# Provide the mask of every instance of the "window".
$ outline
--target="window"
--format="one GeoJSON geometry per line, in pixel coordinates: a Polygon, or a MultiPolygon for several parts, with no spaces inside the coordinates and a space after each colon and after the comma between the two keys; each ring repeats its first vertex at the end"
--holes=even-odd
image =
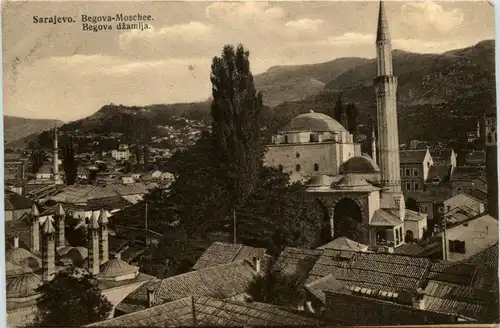
{"type": "Polygon", "coordinates": [[[461,189],[460,187],[456,189],[457,193],[460,192],[462,192],[462,187],[461,189]]]}
{"type": "Polygon", "coordinates": [[[300,158],[300,154],[298,153],[296,153],[296,158],[300,158]]]}
{"type": "Polygon", "coordinates": [[[411,174],[410,173],[410,169],[408,168],[406,169],[405,170],[405,176],[410,176],[411,174]]]}
{"type": "Polygon", "coordinates": [[[315,171],[319,171],[319,164],[317,163],[314,164],[314,169],[315,171]]]}
{"type": "Polygon", "coordinates": [[[447,211],[448,213],[451,209],[451,206],[447,205],[449,206],[445,206],[447,207],[447,211]]]}
{"type": "Polygon", "coordinates": [[[410,182],[406,182],[406,190],[409,191],[411,190],[411,183],[410,182]]]}
{"type": "Polygon", "coordinates": [[[296,170],[298,173],[301,169],[301,168],[300,164],[297,164],[296,166],[296,170]]]}
{"type": "Polygon", "coordinates": [[[280,164],[278,167],[279,172],[283,172],[283,166],[280,164]]]}
{"type": "Polygon", "coordinates": [[[444,206],[439,206],[439,210],[438,208],[439,213],[444,213],[445,211],[444,206]]]}
{"type": "Polygon", "coordinates": [[[426,213],[427,211],[427,206],[421,206],[420,210],[422,211],[420,212],[426,213]]]}
{"type": "Polygon", "coordinates": [[[403,233],[402,228],[401,226],[399,229],[399,233],[401,242],[403,242],[403,236],[402,231],[403,233]]]}
{"type": "Polygon", "coordinates": [[[417,191],[421,188],[419,188],[419,183],[417,182],[415,182],[414,185],[414,190],[417,191]]]}
{"type": "Polygon", "coordinates": [[[419,171],[418,168],[414,168],[413,171],[413,176],[418,176],[419,175],[419,171]]]}
{"type": "Polygon", "coordinates": [[[439,183],[440,181],[440,177],[439,176],[435,176],[435,178],[434,176],[432,180],[433,182],[434,183],[439,183]]]}
{"type": "Polygon", "coordinates": [[[394,239],[396,239],[395,243],[396,245],[399,244],[399,231],[397,228],[395,232],[396,234],[396,238],[394,239]]]}
{"type": "Polygon", "coordinates": [[[460,253],[465,254],[465,241],[455,240],[449,240],[449,251],[453,253],[460,253]]]}

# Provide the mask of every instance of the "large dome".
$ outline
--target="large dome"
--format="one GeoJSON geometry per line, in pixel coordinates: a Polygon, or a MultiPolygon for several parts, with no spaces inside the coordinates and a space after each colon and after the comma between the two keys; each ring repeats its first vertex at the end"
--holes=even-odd
{"type": "Polygon", "coordinates": [[[138,267],[130,265],[124,261],[120,259],[111,259],[101,265],[100,272],[100,277],[113,278],[130,274],[138,272],[138,267]]]}
{"type": "Polygon", "coordinates": [[[351,158],[341,165],[340,170],[341,173],[376,173],[380,172],[378,165],[374,162],[372,158],[364,155],[360,156],[356,156],[351,158]]]}
{"type": "Polygon", "coordinates": [[[33,273],[28,272],[18,276],[7,284],[6,289],[7,298],[22,298],[39,294],[35,290],[42,285],[42,281],[40,277],[33,273]]]}
{"type": "Polygon", "coordinates": [[[327,115],[320,113],[312,112],[303,114],[296,117],[284,128],[280,132],[326,132],[328,131],[333,132],[343,132],[347,131],[341,124],[332,118],[327,115]]]}
{"type": "Polygon", "coordinates": [[[9,250],[6,254],[6,259],[14,264],[23,265],[27,265],[32,268],[40,268],[42,260],[27,250],[22,248],[17,247],[9,250]]]}

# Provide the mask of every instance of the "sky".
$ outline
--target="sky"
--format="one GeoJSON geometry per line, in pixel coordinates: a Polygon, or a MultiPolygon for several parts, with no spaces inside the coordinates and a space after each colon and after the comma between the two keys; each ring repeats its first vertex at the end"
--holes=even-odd
{"type": "MultiPolygon", "coordinates": [[[[375,37],[378,13],[378,1],[325,2],[243,2],[115,2],[74,1],[60,2],[23,2],[3,3],[2,32],[3,36],[4,114],[32,118],[46,118],[70,121],[90,115],[106,104],[140,105],[202,101],[211,96],[210,69],[212,57],[220,55],[223,45],[241,43],[249,50],[252,73],[259,74],[273,66],[320,63],[343,57],[375,58],[375,37]],[[94,32],[82,30],[81,16],[115,15],[120,13],[153,15],[152,29],[141,31],[108,31],[94,32]],[[77,20],[72,24],[33,24],[34,16],[71,16],[77,20]]],[[[385,2],[393,48],[420,53],[437,53],[470,46],[486,39],[494,39],[494,8],[486,2],[460,1],[385,2]]]]}

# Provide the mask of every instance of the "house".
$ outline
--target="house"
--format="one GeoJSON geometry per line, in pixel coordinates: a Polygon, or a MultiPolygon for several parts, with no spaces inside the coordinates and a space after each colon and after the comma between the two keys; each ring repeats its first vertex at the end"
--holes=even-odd
{"type": "Polygon", "coordinates": [[[486,155],[485,151],[473,151],[469,153],[468,153],[465,158],[465,164],[468,166],[484,166],[486,163],[486,155]]]}
{"type": "Polygon", "coordinates": [[[244,302],[232,300],[222,300],[214,297],[196,296],[188,296],[181,299],[154,306],[135,312],[108,320],[91,324],[85,327],[139,327],[143,326],[156,327],[183,327],[206,326],[232,327],[241,326],[255,327],[262,326],[316,326],[325,325],[332,322],[311,314],[295,310],[264,303],[254,302],[244,302]]]}
{"type": "Polygon", "coordinates": [[[441,232],[443,255],[443,259],[447,261],[460,261],[470,257],[497,243],[498,243],[498,232],[499,234],[498,220],[488,214],[480,214],[469,219],[447,227],[441,232]]]}
{"type": "Polygon", "coordinates": [[[189,296],[202,296],[211,297],[223,300],[227,299],[244,301],[249,298],[248,289],[258,275],[262,274],[260,266],[260,259],[255,258],[252,262],[247,260],[242,260],[230,263],[193,271],[161,280],[159,279],[154,279],[143,285],[128,296],[116,307],[117,315],[122,315],[143,310],[153,305],[159,305],[173,301],[182,299],[189,296]]]}
{"type": "Polygon", "coordinates": [[[477,214],[485,212],[485,203],[477,199],[471,195],[461,192],[456,194],[447,200],[443,201],[443,205],[446,212],[450,212],[453,209],[457,207],[464,207],[469,209],[477,214]]]}
{"type": "Polygon", "coordinates": [[[22,158],[20,154],[16,154],[4,153],[4,178],[7,180],[23,180],[27,178],[28,168],[28,160],[22,158]]]}
{"type": "Polygon", "coordinates": [[[26,213],[30,212],[32,207],[35,203],[30,199],[24,196],[18,194],[7,189],[4,189],[4,221],[18,220],[26,213]]]}
{"type": "Polygon", "coordinates": [[[454,150],[455,149],[449,148],[448,149],[440,150],[431,150],[430,153],[433,160],[434,165],[445,166],[449,166],[456,167],[457,165],[457,155],[454,150]]]}
{"type": "Polygon", "coordinates": [[[400,163],[402,190],[405,194],[423,190],[425,182],[426,182],[430,168],[433,164],[433,160],[428,149],[424,149],[422,150],[412,150],[400,151],[400,163]]]}
{"type": "MultiPolygon", "coordinates": [[[[245,259],[252,261],[253,257],[257,257],[263,259],[268,256],[264,248],[256,248],[239,244],[233,244],[218,242],[214,242],[202,255],[195,264],[192,269],[197,270],[224,264],[226,264],[245,259]]],[[[265,271],[264,263],[269,261],[262,261],[261,263],[263,271],[265,271]]]]}
{"type": "Polygon", "coordinates": [[[485,172],[485,168],[481,166],[468,166],[461,167],[459,166],[453,169],[450,180],[451,184],[451,189],[452,193],[456,193],[463,192],[472,193],[474,189],[477,189],[476,182],[480,179],[486,176],[485,172]]]}
{"type": "Polygon", "coordinates": [[[111,155],[112,158],[118,161],[128,161],[131,155],[131,153],[128,149],[122,150],[118,149],[120,150],[112,150],[111,155]]]}
{"type": "Polygon", "coordinates": [[[368,246],[352,240],[345,237],[339,237],[331,241],[326,244],[319,247],[316,249],[334,249],[338,250],[359,251],[368,251],[368,246]]]}

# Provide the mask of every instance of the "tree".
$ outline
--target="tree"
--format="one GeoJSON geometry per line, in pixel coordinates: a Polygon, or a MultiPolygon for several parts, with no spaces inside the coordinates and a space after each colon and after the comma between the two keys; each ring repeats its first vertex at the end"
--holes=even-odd
{"type": "Polygon", "coordinates": [[[406,204],[405,204],[407,209],[419,212],[419,207],[418,203],[415,199],[410,197],[410,198],[407,199],[406,204]]]}
{"type": "Polygon", "coordinates": [[[86,270],[77,268],[69,268],[56,274],[52,281],[39,287],[37,291],[42,294],[37,303],[38,313],[35,322],[36,326],[55,327],[79,327],[93,322],[105,320],[112,309],[112,305],[100,291],[98,288],[96,279],[91,276],[86,270]]]}
{"type": "Polygon", "coordinates": [[[44,151],[39,148],[35,148],[31,154],[31,160],[32,164],[31,171],[34,174],[38,173],[39,170],[43,164],[46,159],[46,155],[44,151]]]}
{"type": "Polygon", "coordinates": [[[70,136],[67,141],[63,149],[63,164],[66,180],[66,185],[72,185],[76,182],[77,176],[77,164],[75,158],[74,147],[72,137],[70,136]]]}
{"type": "Polygon", "coordinates": [[[227,44],[223,49],[222,56],[213,58],[211,78],[213,98],[211,108],[211,113],[213,118],[212,129],[212,135],[215,147],[214,153],[218,161],[217,173],[225,185],[230,196],[227,201],[232,209],[243,205],[249,195],[253,192],[261,164],[264,150],[260,142],[260,118],[263,107],[262,95],[256,92],[252,74],[250,70],[249,53],[240,44],[235,50],[233,46],[227,44]]]}
{"type": "Polygon", "coordinates": [[[149,145],[145,145],[143,148],[144,169],[147,171],[149,169],[150,153],[149,145]]]}
{"type": "Polygon", "coordinates": [[[271,272],[270,274],[263,276],[258,276],[249,287],[248,293],[253,301],[268,303],[276,305],[285,306],[296,307],[302,304],[305,296],[303,286],[300,279],[295,275],[284,275],[279,272],[271,272]]]}
{"type": "Polygon", "coordinates": [[[358,117],[359,113],[357,108],[353,103],[349,103],[346,108],[348,126],[346,127],[351,134],[356,134],[358,129],[358,117]]]}

